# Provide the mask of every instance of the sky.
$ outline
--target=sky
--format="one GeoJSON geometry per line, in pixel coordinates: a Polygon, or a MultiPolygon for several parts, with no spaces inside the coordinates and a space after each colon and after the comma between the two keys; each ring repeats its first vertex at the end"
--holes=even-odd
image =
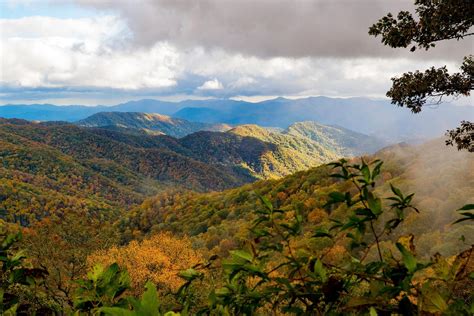
{"type": "Polygon", "coordinates": [[[457,70],[463,56],[472,51],[473,42],[467,40],[441,43],[434,50],[411,53],[404,49],[393,49],[382,46],[379,39],[368,36],[368,27],[389,12],[397,12],[402,9],[412,10],[412,1],[398,0],[201,0],[0,0],[0,104],[15,103],[38,103],[104,105],[146,98],[176,101],[186,99],[226,98],[257,101],[280,96],[295,98],[322,95],[336,97],[362,96],[382,99],[391,84],[390,78],[407,71],[445,65],[452,71],[457,70]]]}

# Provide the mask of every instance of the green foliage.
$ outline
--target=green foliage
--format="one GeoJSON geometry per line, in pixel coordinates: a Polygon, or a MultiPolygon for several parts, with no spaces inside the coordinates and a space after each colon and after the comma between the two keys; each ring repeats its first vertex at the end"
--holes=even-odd
{"type": "Polygon", "coordinates": [[[474,204],[467,204],[458,210],[458,211],[462,217],[454,222],[455,224],[461,222],[471,220],[469,221],[474,221],[474,204]]]}
{"type": "Polygon", "coordinates": [[[172,312],[161,313],[156,286],[151,282],[147,282],[145,286],[145,291],[140,299],[124,294],[130,287],[130,280],[127,272],[114,263],[106,268],[99,265],[94,266],[91,272],[88,273],[87,279],[79,282],[80,286],[78,289],[74,299],[74,310],[75,314],[89,313],[95,315],[154,316],[167,316],[180,315],[172,312]]]}
{"type": "Polygon", "coordinates": [[[21,237],[20,233],[12,234],[5,232],[2,226],[0,236],[0,314],[5,315],[16,315],[16,313],[31,313],[38,309],[50,313],[54,310],[48,305],[40,306],[38,299],[41,293],[32,290],[36,288],[46,276],[47,272],[45,269],[29,267],[25,262],[26,256],[25,252],[17,249],[16,246],[21,237]],[[26,295],[30,295],[30,301],[25,299],[26,295]]]}
{"type": "MultiPolygon", "coordinates": [[[[339,171],[331,175],[340,186],[332,186],[337,190],[329,191],[325,204],[328,209],[343,205],[347,216],[331,219],[330,223],[305,227],[305,218],[298,209],[283,209],[264,196],[259,196],[260,208],[256,211],[250,230],[250,239],[243,247],[230,251],[228,257],[218,261],[214,255],[207,264],[198,265],[179,274],[185,282],[174,295],[181,304],[181,315],[240,315],[273,314],[309,315],[384,314],[421,315],[426,313],[449,315],[469,315],[473,308],[472,287],[472,257],[474,248],[468,249],[451,258],[445,258],[438,254],[429,260],[417,258],[413,235],[403,236],[393,243],[389,237],[394,231],[404,226],[408,213],[420,211],[413,205],[413,194],[406,195],[394,185],[390,184],[390,194],[385,198],[379,195],[377,188],[382,171],[382,161],[376,160],[368,163],[363,159],[359,162],[339,161],[330,165],[339,171]],[[345,249],[336,253],[340,260],[331,260],[328,249],[315,250],[297,245],[308,238],[317,242],[345,245],[345,249]],[[208,303],[193,299],[194,292],[208,288],[199,286],[196,282],[219,277],[208,294],[208,303]]],[[[163,312],[155,285],[148,282],[140,299],[126,294],[130,284],[129,274],[115,263],[107,267],[95,266],[79,284],[71,307],[61,307],[66,313],[104,315],[179,315],[172,312],[163,312]]],[[[23,270],[23,254],[10,251],[17,238],[9,235],[2,243],[2,277],[12,275],[29,276],[32,270],[23,270]]],[[[37,283],[31,278],[7,277],[11,282],[2,285],[2,289],[23,285],[36,290],[37,283]]],[[[6,307],[13,315],[20,301],[7,301],[6,307]]],[[[462,212],[468,211],[473,207],[469,205],[462,208],[462,212]]]]}
{"type": "Polygon", "coordinates": [[[120,269],[117,264],[113,264],[106,268],[99,265],[95,266],[93,270],[88,273],[86,280],[78,281],[80,286],[77,291],[74,301],[74,307],[81,311],[88,311],[105,306],[124,306],[126,303],[121,297],[124,291],[128,289],[130,285],[130,280],[127,272],[120,269]]]}
{"type": "MultiPolygon", "coordinates": [[[[369,35],[382,36],[382,43],[391,47],[407,47],[414,43],[410,50],[415,51],[417,47],[427,49],[434,47],[436,42],[454,39],[459,40],[474,34],[471,30],[474,23],[474,7],[471,0],[447,0],[443,1],[415,0],[417,21],[409,11],[400,11],[395,19],[390,13],[369,28],[369,35]]],[[[469,96],[473,88],[474,68],[474,57],[470,55],[464,58],[460,73],[449,74],[446,67],[428,69],[424,72],[419,71],[406,73],[398,78],[392,78],[393,85],[386,95],[392,99],[392,103],[409,108],[415,113],[420,112],[429,99],[438,99],[435,103],[439,104],[443,96],[469,96]]],[[[447,132],[450,139],[446,142],[449,146],[455,144],[459,150],[464,149],[474,153],[474,122],[463,121],[461,127],[447,132]]]]}
{"type": "Polygon", "coordinates": [[[352,183],[357,191],[334,192],[327,204],[345,203],[352,211],[345,221],[335,220],[328,232],[317,231],[314,238],[326,238],[330,236],[333,241],[346,237],[350,239],[352,251],[349,260],[335,265],[327,261],[324,253],[314,253],[295,248],[294,243],[303,232],[301,215],[275,208],[266,198],[261,197],[262,210],[258,210],[252,228],[253,242],[249,243],[246,250],[230,251],[230,257],[221,263],[225,274],[224,285],[209,294],[210,304],[200,311],[205,314],[251,315],[269,312],[280,314],[312,315],[335,314],[422,314],[427,312],[449,314],[468,314],[470,308],[464,297],[453,295],[453,291],[458,284],[468,281],[467,267],[473,248],[469,249],[456,257],[454,264],[450,266],[439,257],[427,263],[420,262],[414,255],[413,237],[405,246],[403,240],[394,244],[399,253],[393,253],[389,247],[382,253],[381,239],[392,231],[392,226],[377,232],[373,224],[386,212],[394,213],[401,225],[405,217],[399,215],[410,209],[418,211],[411,203],[413,195],[404,195],[397,187],[391,186],[393,195],[387,198],[392,203],[387,209],[375,192],[376,180],[380,173],[382,162],[377,160],[370,163],[349,164],[344,160],[331,165],[341,171],[333,176],[352,183]],[[377,248],[378,260],[367,260],[367,255],[372,248],[377,248]]]}
{"type": "Polygon", "coordinates": [[[470,0],[446,0],[442,1],[422,0],[415,0],[415,11],[418,16],[418,22],[409,11],[400,11],[395,19],[391,12],[381,19],[369,29],[369,34],[375,36],[381,36],[384,44],[394,48],[401,47],[408,47],[413,43],[416,44],[410,48],[413,52],[417,47],[427,49],[434,47],[436,42],[440,41],[454,39],[459,40],[474,34],[470,32],[473,24],[474,9],[470,0]]]}

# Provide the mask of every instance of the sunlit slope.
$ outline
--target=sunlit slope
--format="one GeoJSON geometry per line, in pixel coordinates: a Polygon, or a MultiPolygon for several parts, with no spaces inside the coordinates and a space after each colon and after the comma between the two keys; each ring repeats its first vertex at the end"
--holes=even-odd
{"type": "Polygon", "coordinates": [[[179,138],[195,132],[203,130],[212,131],[226,131],[232,127],[224,124],[214,124],[191,122],[181,119],[155,113],[125,112],[101,112],[79,121],[75,123],[80,126],[91,127],[112,128],[117,127],[126,130],[141,130],[150,134],[163,134],[179,138]]]}
{"type": "MultiPolygon", "coordinates": [[[[256,194],[267,196],[277,207],[289,210],[298,210],[304,216],[306,229],[310,235],[316,224],[328,223],[329,212],[334,218],[346,216],[346,208],[328,209],[324,207],[329,193],[346,185],[328,177],[330,171],[325,165],[306,171],[297,173],[278,180],[259,182],[223,192],[203,194],[188,192],[168,192],[147,200],[140,206],[134,209],[120,225],[126,239],[140,232],[144,234],[164,230],[169,230],[178,234],[187,234],[193,236],[197,245],[205,246],[216,251],[223,251],[249,238],[247,229],[254,217],[253,212],[259,205],[256,194]]],[[[414,233],[418,251],[422,254],[432,254],[439,251],[444,254],[455,253],[461,245],[458,240],[463,234],[468,245],[474,242],[474,231],[472,225],[450,225],[457,217],[456,210],[465,204],[474,202],[474,157],[468,153],[460,152],[445,146],[443,140],[437,140],[418,146],[401,145],[390,147],[374,155],[385,161],[381,178],[382,183],[381,195],[389,195],[389,183],[393,183],[407,193],[415,192],[415,203],[420,209],[420,214],[410,212],[402,228],[394,232],[391,238],[395,239],[404,234],[414,233]]]]}

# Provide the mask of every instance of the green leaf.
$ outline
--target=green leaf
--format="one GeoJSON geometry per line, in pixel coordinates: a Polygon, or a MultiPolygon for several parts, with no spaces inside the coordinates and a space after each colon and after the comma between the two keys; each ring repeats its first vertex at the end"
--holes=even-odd
{"type": "Polygon", "coordinates": [[[230,251],[231,255],[235,258],[235,257],[243,259],[249,262],[251,262],[253,259],[253,255],[250,253],[246,251],[242,250],[233,250],[235,251],[230,251]]]}
{"type": "Polygon", "coordinates": [[[427,297],[436,308],[437,311],[442,312],[446,311],[448,309],[448,305],[438,292],[433,292],[435,291],[431,292],[427,296],[427,297]]]}
{"type": "Polygon", "coordinates": [[[345,194],[342,193],[337,191],[335,191],[330,193],[329,192],[330,202],[333,203],[344,202],[346,198],[345,194]]]}
{"type": "Polygon", "coordinates": [[[404,264],[408,271],[412,273],[416,271],[417,266],[417,262],[415,257],[400,243],[397,242],[396,245],[398,249],[402,255],[402,259],[404,264]]]}
{"type": "Polygon", "coordinates": [[[326,237],[331,238],[333,237],[329,232],[327,229],[319,228],[317,228],[313,236],[313,237],[317,238],[326,237]]]}
{"type": "Polygon", "coordinates": [[[137,316],[137,313],[133,311],[128,310],[120,307],[102,307],[97,310],[98,314],[98,315],[113,316],[137,316]]]}
{"type": "Polygon", "coordinates": [[[156,287],[152,282],[148,281],[145,286],[146,290],[143,294],[142,298],[140,302],[140,309],[136,311],[141,315],[150,315],[150,316],[159,314],[158,313],[159,308],[159,304],[157,296],[157,291],[156,287]]]}
{"type": "Polygon", "coordinates": [[[191,268],[183,271],[180,271],[178,275],[182,278],[186,280],[187,281],[191,281],[195,279],[196,277],[200,276],[200,273],[194,269],[191,268]]]}
{"type": "Polygon", "coordinates": [[[378,315],[376,309],[374,307],[370,307],[369,311],[369,315],[372,316],[376,316],[378,315]]]}
{"type": "Polygon", "coordinates": [[[390,185],[391,189],[394,194],[402,199],[404,198],[402,192],[397,188],[391,184],[390,185]]]}
{"type": "Polygon", "coordinates": [[[458,210],[458,211],[473,210],[474,210],[474,204],[467,204],[465,205],[459,209],[458,210]]]}
{"type": "Polygon", "coordinates": [[[268,210],[272,211],[273,210],[273,206],[272,204],[266,197],[262,196],[258,195],[260,196],[258,196],[260,200],[268,210]]]}
{"type": "Polygon", "coordinates": [[[376,197],[372,192],[369,192],[368,197],[368,201],[369,207],[374,215],[380,215],[382,212],[382,203],[381,199],[376,197]]]}
{"type": "Polygon", "coordinates": [[[323,265],[321,260],[318,259],[315,264],[314,269],[315,273],[320,277],[323,282],[326,282],[327,278],[327,275],[326,270],[323,265]]]}

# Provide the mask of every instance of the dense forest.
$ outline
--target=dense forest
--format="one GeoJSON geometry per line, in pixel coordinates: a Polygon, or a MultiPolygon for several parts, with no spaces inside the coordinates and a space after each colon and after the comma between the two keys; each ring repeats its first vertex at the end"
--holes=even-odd
{"type": "MultiPolygon", "coordinates": [[[[291,231],[289,226],[281,226],[289,231],[285,238],[292,238],[286,251],[283,243],[281,262],[289,250],[300,255],[311,253],[316,258],[323,256],[323,269],[339,265],[360,252],[352,246],[351,233],[331,241],[328,233],[334,224],[347,220],[353,205],[331,203],[335,192],[348,192],[357,196],[349,181],[341,181],[330,176],[333,172],[330,165],[324,165],[279,179],[261,181],[221,192],[198,193],[180,186],[162,188],[152,197],[153,192],[132,191],[133,183],[123,184],[95,172],[97,192],[84,186],[89,182],[90,171],[60,152],[32,141],[28,147],[41,158],[26,153],[28,164],[22,165],[17,158],[14,173],[10,159],[3,158],[3,172],[12,178],[2,180],[2,206],[8,230],[12,232],[21,227],[23,238],[13,246],[25,249],[29,258],[19,266],[27,264],[49,271],[46,276],[37,271],[41,291],[17,293],[21,308],[28,312],[46,310],[88,310],[104,306],[121,306],[118,298],[146,296],[149,292],[158,291],[161,309],[193,314],[207,305],[204,292],[212,292],[212,288],[226,287],[227,268],[220,272],[217,268],[230,260],[261,260],[264,267],[271,263],[255,248],[263,245],[259,242],[252,246],[248,241],[256,240],[255,222],[262,216],[259,209],[269,207],[285,215],[283,219],[289,222],[297,214],[298,231],[291,231]],[[125,287],[113,295],[107,292],[87,295],[103,295],[110,303],[80,303],[84,291],[91,291],[82,280],[86,277],[107,287],[125,287]],[[67,169],[75,176],[61,179],[67,169]],[[117,193],[125,198],[119,203],[113,198],[117,193]],[[36,168],[44,173],[31,173],[36,168]],[[126,275],[131,281],[121,280],[126,275]],[[59,172],[54,182],[55,171],[59,172]]],[[[473,225],[466,221],[453,225],[459,217],[457,209],[474,202],[474,161],[469,153],[456,151],[443,146],[443,141],[439,139],[422,145],[414,146],[402,144],[385,148],[374,156],[365,156],[362,161],[371,161],[379,157],[383,162],[372,193],[378,196],[389,196],[392,191],[390,184],[397,187],[396,192],[416,192],[411,206],[418,211],[406,212],[399,225],[377,241],[384,256],[397,253],[396,243],[409,241],[408,247],[421,262],[428,262],[437,256],[451,258],[470,249],[474,236],[473,225]]],[[[391,215],[388,210],[373,222],[375,231],[384,232],[391,215]]],[[[465,291],[473,284],[456,279],[461,285],[457,296],[442,300],[467,300],[465,291]]],[[[369,263],[378,260],[374,246],[365,256],[369,263]]],[[[390,209],[390,200],[381,200],[380,207],[390,209]]],[[[351,306],[353,312],[363,310],[364,305],[351,306]]],[[[11,136],[3,138],[13,145],[15,138],[11,136]]],[[[262,312],[268,308],[258,303],[256,308],[262,312]]],[[[461,312],[463,306],[456,303],[453,308],[461,312]]],[[[371,238],[364,232],[359,241],[371,238]]],[[[348,163],[362,162],[355,158],[348,163]]],[[[4,147],[11,151],[16,147],[4,147]]],[[[294,303],[297,310],[300,303],[294,303]]]]}

